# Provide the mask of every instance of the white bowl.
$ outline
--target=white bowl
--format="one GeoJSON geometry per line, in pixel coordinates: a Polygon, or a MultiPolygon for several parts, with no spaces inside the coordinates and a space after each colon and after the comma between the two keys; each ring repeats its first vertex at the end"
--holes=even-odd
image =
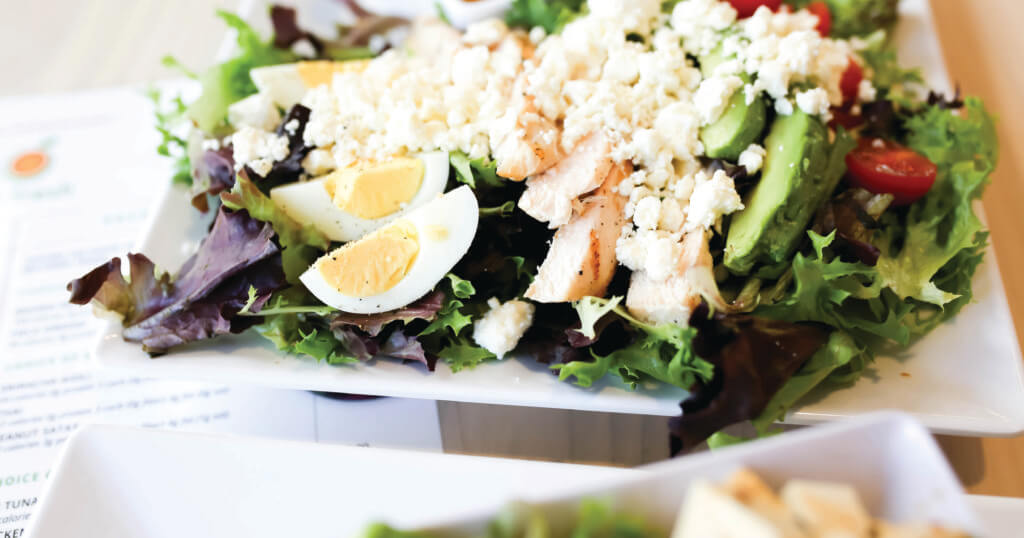
{"type": "Polygon", "coordinates": [[[928,431],[904,414],[884,413],[794,432],[779,437],[630,470],[623,469],[290,442],[100,426],[86,427],[71,437],[30,525],[30,537],[45,538],[76,535],[86,528],[93,537],[130,536],[140,538],[192,536],[301,537],[307,538],[355,536],[370,523],[386,522],[401,528],[438,528],[465,532],[479,527],[511,500],[543,504],[550,510],[574,510],[585,496],[612,499],[619,507],[665,529],[671,526],[689,483],[698,477],[721,478],[739,466],[750,466],[776,485],[791,477],[839,480],[855,485],[873,514],[899,521],[930,521],[978,533],[980,529],[955,478],[928,431]]]}

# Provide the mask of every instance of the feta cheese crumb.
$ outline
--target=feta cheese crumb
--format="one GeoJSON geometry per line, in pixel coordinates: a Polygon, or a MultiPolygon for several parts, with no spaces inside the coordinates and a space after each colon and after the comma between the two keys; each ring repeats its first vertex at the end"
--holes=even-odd
{"type": "Polygon", "coordinates": [[[830,104],[828,94],[823,88],[815,88],[797,93],[795,100],[798,107],[807,114],[820,116],[827,121],[831,117],[830,108],[830,104]]]}
{"type": "Polygon", "coordinates": [[[714,76],[703,80],[693,97],[694,105],[704,125],[710,124],[719,118],[725,109],[730,98],[737,89],[743,86],[743,80],[733,74],[725,77],[714,76]]]}
{"type": "Polygon", "coordinates": [[[793,103],[788,99],[783,97],[775,100],[774,107],[778,114],[787,116],[792,114],[794,111],[793,103]]]}
{"type": "Polygon", "coordinates": [[[626,226],[616,244],[616,256],[621,264],[634,271],[643,271],[651,278],[657,281],[665,280],[674,272],[682,250],[678,235],[656,230],[646,230],[634,231],[631,226],[626,226]]]}
{"type": "Polygon", "coordinates": [[[463,42],[473,46],[480,45],[490,47],[499,43],[508,34],[509,30],[507,26],[501,19],[494,18],[490,18],[469,24],[463,37],[463,42]]]}
{"type": "Polygon", "coordinates": [[[658,198],[654,196],[650,196],[642,199],[637,202],[633,213],[633,221],[636,226],[642,230],[652,230],[657,228],[660,216],[660,208],[661,204],[658,198]]]}
{"type": "Polygon", "coordinates": [[[684,231],[688,233],[699,228],[709,229],[716,224],[723,215],[729,214],[744,207],[740,197],[736,191],[733,180],[722,170],[717,170],[709,179],[703,170],[696,175],[696,184],[690,199],[684,231]]]}
{"type": "Polygon", "coordinates": [[[248,126],[244,126],[231,136],[236,171],[247,165],[260,175],[266,175],[273,163],[285,159],[289,153],[288,138],[248,126]]]}
{"type": "Polygon", "coordinates": [[[528,302],[520,300],[512,300],[502,303],[496,298],[491,297],[487,303],[490,309],[483,317],[474,322],[473,338],[475,343],[494,354],[500,359],[513,350],[532,323],[535,310],[535,306],[528,302]]]}
{"type": "Polygon", "coordinates": [[[317,148],[310,151],[301,163],[303,168],[310,176],[321,176],[335,169],[336,165],[332,154],[329,150],[317,148]]]}
{"type": "Polygon", "coordinates": [[[870,80],[862,79],[858,86],[858,99],[862,102],[873,102],[877,96],[877,91],[870,80]]]}
{"type": "Polygon", "coordinates": [[[271,160],[263,158],[250,161],[245,164],[258,175],[264,178],[272,169],[273,163],[271,160]]]}
{"type": "Polygon", "coordinates": [[[268,95],[261,93],[257,93],[228,106],[228,121],[233,126],[237,127],[247,126],[269,131],[275,128],[281,121],[280,113],[268,95]]]}
{"type": "Polygon", "coordinates": [[[306,38],[302,38],[291,45],[291,51],[299,57],[308,59],[315,58],[317,54],[316,49],[310,41],[306,38]]]}
{"type": "Polygon", "coordinates": [[[753,175],[762,168],[766,152],[765,148],[757,144],[751,144],[738,156],[738,165],[745,167],[748,174],[753,175]]]}
{"type": "Polygon", "coordinates": [[[292,135],[294,135],[298,129],[300,124],[298,119],[293,119],[287,122],[283,127],[286,132],[292,135]]]}
{"type": "Polygon", "coordinates": [[[221,147],[221,141],[216,138],[211,139],[207,139],[203,140],[200,147],[204,151],[218,151],[221,147]]]}
{"type": "Polygon", "coordinates": [[[669,197],[661,201],[658,227],[663,230],[670,232],[676,232],[681,229],[685,221],[685,216],[681,204],[674,198],[669,197]]]}

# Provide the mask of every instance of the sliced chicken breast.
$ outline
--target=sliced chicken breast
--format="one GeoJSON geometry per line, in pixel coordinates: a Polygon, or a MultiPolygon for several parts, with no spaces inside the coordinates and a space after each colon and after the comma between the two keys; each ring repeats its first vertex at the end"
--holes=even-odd
{"type": "Polygon", "coordinates": [[[539,270],[536,278],[526,293],[526,297],[538,302],[549,303],[573,301],[588,296],[603,296],[614,274],[617,264],[615,253],[615,244],[624,223],[623,208],[626,199],[617,192],[617,185],[632,173],[632,164],[628,163],[612,167],[600,187],[582,202],[581,212],[573,217],[556,232],[547,255],[539,270]]]}
{"type": "Polygon", "coordinates": [[[560,148],[560,132],[554,122],[540,114],[534,103],[533,98],[525,92],[525,78],[520,78],[514,86],[509,110],[499,123],[508,125],[494,150],[494,157],[497,163],[497,172],[500,176],[517,181],[521,181],[528,177],[541,173],[556,164],[563,157],[560,148]]]}
{"type": "Polygon", "coordinates": [[[602,132],[598,131],[591,134],[578,143],[569,155],[553,167],[542,173],[527,180],[526,188],[517,205],[526,213],[539,221],[548,222],[552,229],[568,223],[579,197],[598,188],[607,176],[613,164],[611,157],[611,144],[602,132]]]}

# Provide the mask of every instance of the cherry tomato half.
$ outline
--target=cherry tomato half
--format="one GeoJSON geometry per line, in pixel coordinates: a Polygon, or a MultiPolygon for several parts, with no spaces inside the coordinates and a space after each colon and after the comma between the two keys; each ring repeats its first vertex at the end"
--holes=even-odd
{"type": "Polygon", "coordinates": [[[749,17],[761,6],[766,6],[773,11],[777,11],[780,7],[782,3],[782,0],[729,0],[730,4],[737,10],[739,19],[749,17]]]}
{"type": "Polygon", "coordinates": [[[874,193],[890,193],[894,195],[894,205],[907,205],[924,196],[934,184],[938,168],[930,160],[909,148],[886,139],[865,137],[860,140],[858,146],[847,155],[845,160],[848,168],[851,183],[874,193]]]}
{"type": "Polygon", "coordinates": [[[840,82],[840,89],[845,103],[853,102],[857,98],[859,91],[859,86],[864,77],[862,67],[851,58],[846,69],[843,73],[840,82]]]}
{"type": "Polygon", "coordinates": [[[816,28],[822,37],[828,37],[830,33],[832,21],[831,18],[831,14],[827,5],[822,1],[815,1],[806,6],[807,10],[818,17],[819,22],[816,28]]]}

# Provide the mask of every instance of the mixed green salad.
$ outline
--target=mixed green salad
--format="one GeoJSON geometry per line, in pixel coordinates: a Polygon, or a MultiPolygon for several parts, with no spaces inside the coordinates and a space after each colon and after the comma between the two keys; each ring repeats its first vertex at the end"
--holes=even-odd
{"type": "Polygon", "coordinates": [[[629,510],[615,509],[615,502],[584,498],[578,506],[512,504],[504,509],[483,529],[469,530],[470,526],[459,529],[405,531],[380,523],[370,525],[363,533],[363,538],[453,538],[457,536],[477,536],[491,538],[637,538],[646,537],[699,538],[755,538],[770,537],[813,538],[839,536],[854,538],[965,538],[969,534],[925,521],[896,522],[872,516],[854,486],[840,482],[793,478],[788,480],[777,491],[753,470],[741,468],[719,483],[704,479],[695,480],[687,488],[685,497],[670,529],[655,525],[629,510]]]}
{"type": "Polygon", "coordinates": [[[274,37],[266,41],[234,14],[218,14],[238,33],[236,56],[195,76],[203,90],[195,101],[155,94],[161,153],[176,161],[174,181],[190,191],[197,211],[216,214],[207,236],[193,257],[173,275],[159,271],[143,253],[113,259],[68,285],[74,304],[93,304],[122,316],[125,337],[155,356],[219,335],[253,330],[282,351],[342,366],[397,358],[425,370],[483,368],[508,356],[547,364],[561,379],[585,388],[609,377],[634,388],[668,384],[690,391],[671,427],[685,447],[738,441],[719,432],[728,425],[750,420],[762,436],[812,389],[854,383],[879,353],[907,346],[955,315],[972,299],[971,281],[985,251],[987,233],[974,210],[999,153],[992,118],[978,98],[928,93],[918,71],[899,66],[891,37],[898,20],[895,0],[643,0],[515,0],[504,20],[479,21],[461,33],[435,16],[413,21],[373,14],[348,1],[358,19],[329,40],[299,28],[294,10],[273,6],[274,37]]]}

